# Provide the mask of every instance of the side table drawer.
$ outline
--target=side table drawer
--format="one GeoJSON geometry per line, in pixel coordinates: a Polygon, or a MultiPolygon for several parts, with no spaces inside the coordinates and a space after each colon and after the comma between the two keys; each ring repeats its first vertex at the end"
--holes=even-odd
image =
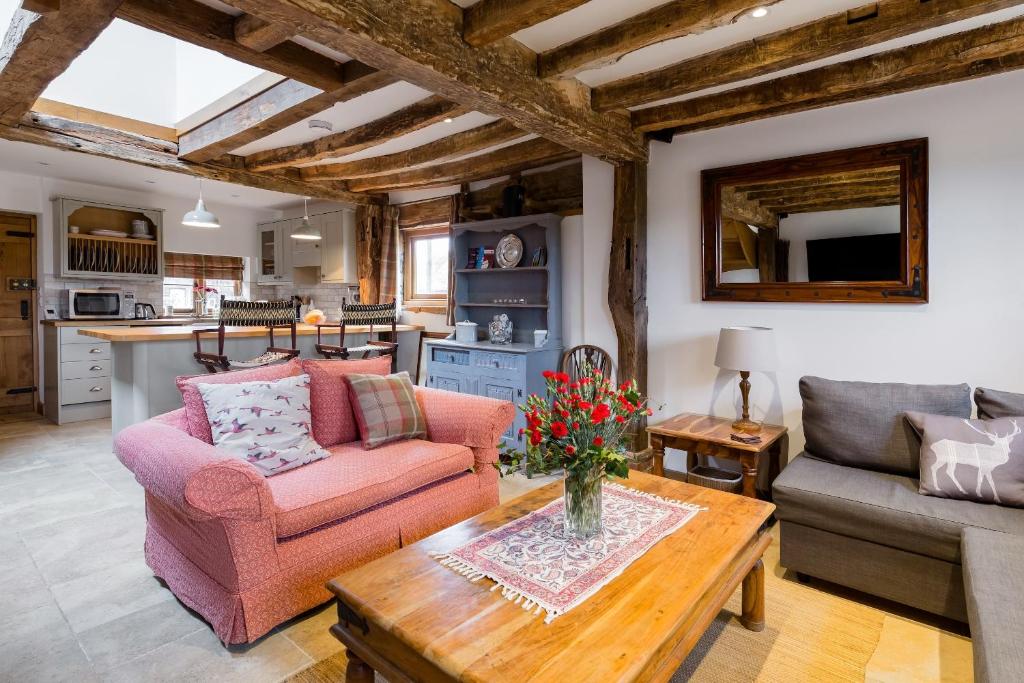
{"type": "Polygon", "coordinates": [[[86,344],[72,344],[62,345],[61,352],[61,362],[87,361],[91,360],[110,359],[111,355],[110,342],[93,340],[94,343],[86,344]]]}
{"type": "Polygon", "coordinates": [[[61,364],[61,376],[63,380],[69,380],[87,378],[110,377],[111,362],[110,359],[97,359],[95,360],[69,361],[61,364]]]}
{"type": "Polygon", "coordinates": [[[99,378],[87,378],[63,380],[61,384],[61,402],[65,405],[111,400],[111,381],[109,377],[101,377],[99,378]]]}

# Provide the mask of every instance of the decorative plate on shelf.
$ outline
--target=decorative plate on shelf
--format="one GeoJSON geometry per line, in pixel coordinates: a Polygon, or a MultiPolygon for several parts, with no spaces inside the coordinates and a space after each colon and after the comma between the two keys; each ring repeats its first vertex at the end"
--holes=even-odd
{"type": "Polygon", "coordinates": [[[118,231],[113,230],[99,229],[89,230],[90,235],[106,237],[125,237],[126,233],[118,231]]]}
{"type": "Polygon", "coordinates": [[[522,240],[514,234],[507,234],[499,240],[495,252],[495,259],[499,267],[504,268],[513,268],[517,266],[522,259],[524,250],[522,240]]]}
{"type": "Polygon", "coordinates": [[[147,240],[155,240],[155,237],[153,235],[145,234],[136,234],[128,234],[127,237],[132,239],[147,240]]]}

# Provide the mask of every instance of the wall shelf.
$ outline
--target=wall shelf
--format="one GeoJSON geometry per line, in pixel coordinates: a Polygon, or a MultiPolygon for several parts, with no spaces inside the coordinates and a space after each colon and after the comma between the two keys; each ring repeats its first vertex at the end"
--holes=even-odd
{"type": "Polygon", "coordinates": [[[549,304],[529,303],[497,303],[475,302],[463,302],[459,305],[467,307],[496,308],[532,308],[545,309],[549,307],[549,304]]]}
{"type": "Polygon", "coordinates": [[[66,197],[56,197],[53,201],[54,207],[56,271],[61,277],[163,281],[163,209],[117,205],[66,197]],[[128,236],[133,230],[133,222],[146,221],[151,239],[135,239],[128,236]],[[92,230],[112,230],[124,236],[105,236],[87,234],[92,230]],[[76,226],[79,232],[70,232],[70,226],[76,226]]]}
{"type": "Polygon", "coordinates": [[[525,266],[523,267],[509,268],[505,269],[501,268],[471,269],[456,269],[456,273],[473,274],[503,274],[525,272],[548,272],[548,266],[525,266]]]}

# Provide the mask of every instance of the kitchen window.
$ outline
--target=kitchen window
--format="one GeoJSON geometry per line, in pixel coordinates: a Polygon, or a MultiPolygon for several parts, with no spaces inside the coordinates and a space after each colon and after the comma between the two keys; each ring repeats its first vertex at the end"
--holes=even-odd
{"type": "Polygon", "coordinates": [[[432,312],[443,311],[447,297],[449,272],[449,247],[448,224],[411,229],[403,231],[404,288],[403,308],[407,310],[427,310],[432,312]]]}
{"type": "Polygon", "coordinates": [[[211,289],[216,291],[206,292],[206,313],[216,315],[219,310],[220,297],[241,298],[246,297],[244,274],[244,263],[243,258],[167,252],[165,256],[165,274],[163,290],[163,305],[171,307],[174,314],[191,314],[194,310],[197,288],[204,291],[211,289]]]}

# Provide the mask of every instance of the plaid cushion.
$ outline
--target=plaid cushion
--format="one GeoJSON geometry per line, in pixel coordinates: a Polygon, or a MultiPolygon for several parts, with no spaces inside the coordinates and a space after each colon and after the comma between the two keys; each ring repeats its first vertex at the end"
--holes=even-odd
{"type": "Polygon", "coordinates": [[[415,438],[426,438],[426,422],[414,395],[414,389],[408,373],[404,371],[391,375],[349,374],[344,377],[364,448],[371,449],[391,442],[415,438]]]}

